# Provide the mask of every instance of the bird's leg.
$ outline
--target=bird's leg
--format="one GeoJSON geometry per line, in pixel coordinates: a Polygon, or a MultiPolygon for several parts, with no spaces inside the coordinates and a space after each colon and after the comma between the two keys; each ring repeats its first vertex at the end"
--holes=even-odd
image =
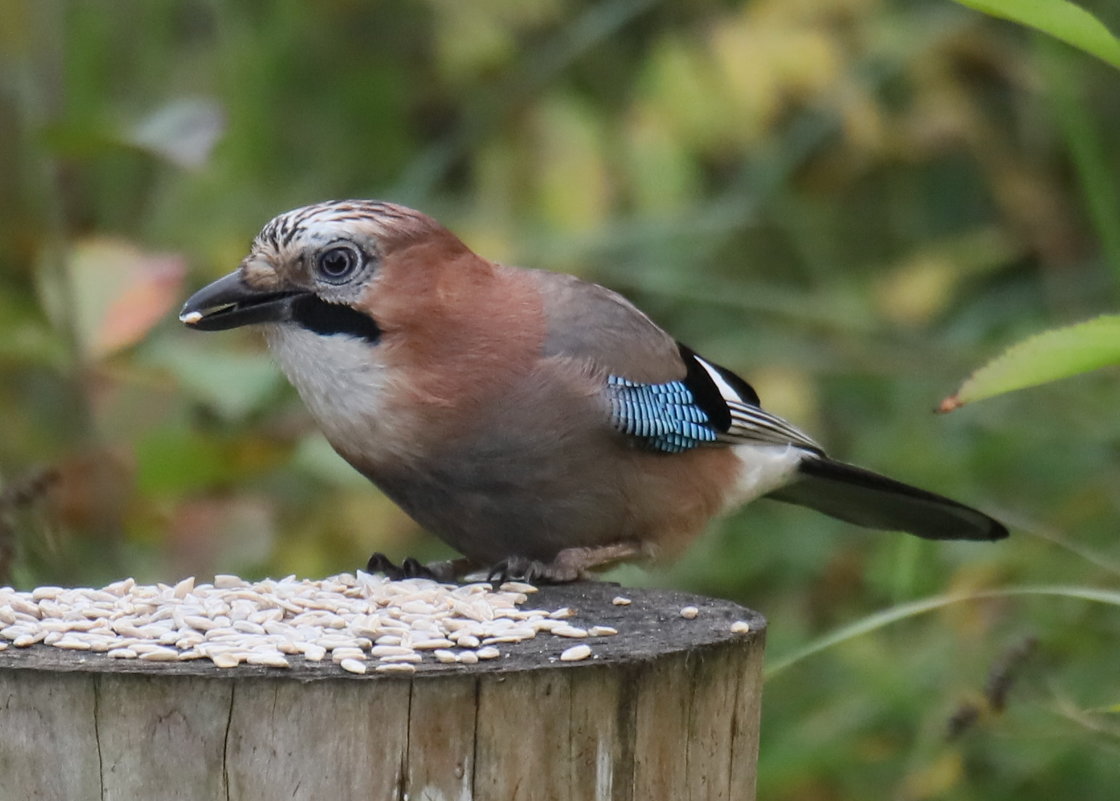
{"type": "Polygon", "coordinates": [[[533,583],[565,583],[591,578],[589,571],[605,569],[618,563],[647,556],[646,550],[637,542],[621,542],[603,546],[566,548],[560,551],[548,562],[517,556],[507,557],[491,567],[487,577],[492,581],[501,581],[517,579],[533,583]]]}
{"type": "Polygon", "coordinates": [[[399,566],[392,562],[387,556],[380,552],[376,552],[370,557],[365,570],[370,573],[380,573],[392,580],[400,580],[410,578],[423,578],[445,583],[455,583],[472,570],[477,568],[477,564],[466,558],[431,562],[424,564],[411,557],[405,558],[399,566]]]}

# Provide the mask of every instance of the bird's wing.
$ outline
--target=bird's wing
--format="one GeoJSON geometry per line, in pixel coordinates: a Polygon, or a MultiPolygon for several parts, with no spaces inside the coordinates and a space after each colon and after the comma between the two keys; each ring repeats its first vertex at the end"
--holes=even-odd
{"type": "Polygon", "coordinates": [[[547,334],[542,347],[544,356],[570,357],[586,361],[609,374],[621,376],[635,382],[655,384],[682,380],[687,372],[673,338],[624,297],[604,287],[564,274],[533,270],[528,271],[537,282],[547,323],[547,334]]]}
{"type": "Polygon", "coordinates": [[[824,453],[817,443],[788,422],[761,409],[758,396],[748,383],[731,371],[705,359],[672,338],[625,298],[603,287],[557,273],[537,272],[549,326],[542,355],[584,359],[607,376],[605,390],[610,406],[611,425],[652,450],[674,453],[707,444],[759,443],[796,446],[814,453],[824,453]]]}
{"type": "Polygon", "coordinates": [[[687,367],[686,376],[681,380],[655,384],[641,383],[613,374],[608,376],[608,392],[614,426],[652,448],[668,452],[678,452],[709,443],[791,445],[819,455],[824,453],[820,446],[790,423],[762,409],[752,388],[732,372],[704,359],[683,345],[678,345],[680,359],[687,367]]]}

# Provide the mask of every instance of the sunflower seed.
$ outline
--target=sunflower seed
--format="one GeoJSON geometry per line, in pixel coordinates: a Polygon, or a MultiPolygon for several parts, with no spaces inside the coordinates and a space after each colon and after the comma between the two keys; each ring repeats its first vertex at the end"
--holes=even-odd
{"type": "Polygon", "coordinates": [[[591,656],[592,652],[590,647],[585,644],[580,644],[569,648],[562,652],[560,656],[560,661],[568,662],[573,661],[581,661],[591,656]]]}
{"type": "Polygon", "coordinates": [[[339,665],[342,669],[355,674],[365,674],[367,671],[367,666],[364,660],[357,658],[347,658],[340,661],[339,665]]]}
{"type": "Polygon", "coordinates": [[[290,667],[290,663],[281,653],[277,652],[262,651],[260,652],[251,652],[245,660],[248,664],[262,666],[284,668],[290,667]]]}
{"type": "Polygon", "coordinates": [[[576,613],[570,608],[551,610],[518,608],[536,588],[522,582],[506,582],[496,590],[485,581],[456,587],[419,579],[393,581],[360,572],[305,582],[291,576],[252,583],[224,573],[205,584],[190,576],[175,583],[140,585],[129,577],[100,589],[45,586],[26,592],[0,587],[0,647],[28,647],[40,642],[65,649],[100,651],[119,659],[136,658],[151,662],[208,658],[216,667],[231,668],[244,663],[265,666],[288,667],[288,655],[302,655],[306,663],[324,660],[329,652],[336,663],[379,658],[383,672],[409,672],[426,657],[444,663],[472,664],[503,655],[494,645],[521,642],[544,632],[570,637],[604,636],[616,630],[603,626],[586,629],[565,622],[576,613]]]}

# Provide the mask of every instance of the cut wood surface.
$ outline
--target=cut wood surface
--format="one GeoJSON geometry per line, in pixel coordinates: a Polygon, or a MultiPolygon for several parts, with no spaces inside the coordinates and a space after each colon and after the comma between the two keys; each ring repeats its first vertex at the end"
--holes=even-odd
{"type": "Polygon", "coordinates": [[[575,640],[547,634],[501,646],[502,658],[466,665],[424,661],[411,676],[347,673],[332,663],[293,659],[291,668],[238,667],[222,670],[205,661],[143,662],[37,645],[0,651],[0,797],[6,801],[71,801],[123,799],[360,799],[622,801],[753,799],[765,623],[761,616],[730,602],[664,591],[622,590],[614,585],[585,583],[541,589],[524,607],[575,609],[574,626],[614,626],[618,635],[575,640]],[[578,643],[589,644],[593,656],[582,661],[561,662],[560,653],[578,643]],[[694,620],[679,615],[685,605],[699,608],[694,620]],[[749,623],[748,633],[732,633],[736,620],[749,623]],[[627,607],[610,603],[617,594],[633,599],[627,607]]]}

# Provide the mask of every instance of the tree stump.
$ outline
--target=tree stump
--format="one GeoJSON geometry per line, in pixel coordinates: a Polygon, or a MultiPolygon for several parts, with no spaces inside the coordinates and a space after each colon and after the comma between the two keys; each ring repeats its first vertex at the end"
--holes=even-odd
{"type": "Polygon", "coordinates": [[[533,607],[573,607],[575,625],[610,625],[618,635],[591,640],[594,658],[576,662],[559,662],[558,654],[578,641],[547,635],[503,647],[503,658],[473,665],[421,664],[414,675],[348,674],[332,663],[298,662],[288,669],[242,666],[223,670],[204,662],[141,662],[39,645],[0,651],[0,798],[12,801],[163,799],[203,800],[360,799],[622,801],[740,801],[754,798],[765,621],[760,615],[729,602],[665,591],[625,590],[603,583],[544,588],[529,601],[533,607]],[[749,633],[732,633],[732,622],[747,621],[749,633]],[[694,620],[680,616],[686,605],[700,610],[694,620]],[[627,607],[610,603],[619,593],[633,600],[627,607]]]}

